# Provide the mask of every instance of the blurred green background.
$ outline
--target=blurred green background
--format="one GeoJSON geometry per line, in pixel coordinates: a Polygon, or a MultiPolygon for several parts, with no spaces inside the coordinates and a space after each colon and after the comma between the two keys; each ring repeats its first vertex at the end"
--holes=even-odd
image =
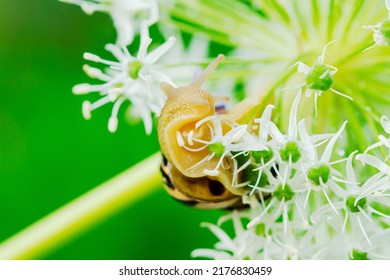
{"type": "MultiPolygon", "coordinates": [[[[108,57],[103,45],[115,41],[115,33],[109,16],[97,13],[91,16],[85,15],[80,8],[55,1],[0,0],[0,7],[0,238],[1,242],[61,206],[159,150],[156,133],[146,137],[142,123],[131,127],[121,119],[117,133],[112,134],[107,131],[107,122],[110,112],[110,106],[96,111],[90,121],[83,120],[81,112],[81,104],[85,97],[75,96],[70,92],[73,85],[88,81],[81,67],[85,62],[82,58],[83,52],[87,51],[108,57]]],[[[222,212],[218,211],[204,211],[185,207],[172,200],[161,187],[157,192],[131,205],[121,212],[88,231],[81,234],[43,258],[48,259],[189,259],[191,251],[196,248],[212,246],[216,240],[207,230],[200,228],[199,224],[204,221],[215,222],[222,212]]]]}

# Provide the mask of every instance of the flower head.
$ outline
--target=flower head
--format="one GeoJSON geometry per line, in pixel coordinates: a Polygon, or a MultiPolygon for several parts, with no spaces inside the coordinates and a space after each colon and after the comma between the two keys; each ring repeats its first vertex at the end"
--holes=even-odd
{"type": "Polygon", "coordinates": [[[215,249],[197,249],[192,252],[192,257],[203,257],[217,259],[260,259],[263,252],[266,241],[264,237],[260,237],[263,233],[263,231],[249,230],[242,225],[240,214],[236,211],[220,220],[222,221],[232,220],[235,232],[235,236],[231,237],[219,226],[207,223],[201,225],[208,228],[218,237],[219,241],[215,246],[215,249]]]}
{"type": "MultiPolygon", "coordinates": [[[[331,166],[344,160],[332,161],[331,160],[333,148],[344,129],[347,122],[344,122],[340,129],[335,133],[329,141],[324,150],[321,156],[322,157],[318,157],[315,151],[313,160],[303,164],[304,168],[306,171],[306,182],[309,187],[307,192],[307,196],[305,202],[305,207],[306,205],[310,194],[312,190],[317,191],[322,191],[328,202],[331,206],[337,215],[338,213],[327,193],[327,189],[330,188],[333,192],[337,192],[340,187],[337,182],[343,181],[337,177],[338,171],[331,166]]],[[[311,147],[317,151],[314,145],[311,147]]]]}
{"type": "Polygon", "coordinates": [[[345,188],[337,186],[333,188],[334,194],[343,200],[339,202],[335,202],[332,206],[328,205],[323,206],[318,209],[312,214],[311,219],[317,223],[321,216],[325,215],[330,217],[332,209],[342,210],[343,219],[340,233],[344,234],[349,221],[349,227],[355,227],[359,229],[370,246],[372,244],[366,230],[363,226],[363,221],[365,220],[371,223],[368,228],[378,227],[380,225],[373,221],[372,214],[380,216],[390,220],[390,217],[374,207],[375,203],[382,203],[386,204],[390,201],[386,198],[389,187],[388,180],[380,172],[374,175],[365,181],[362,185],[358,182],[353,165],[354,152],[348,158],[346,164],[346,179],[344,180],[345,188]]]}
{"type": "Polygon", "coordinates": [[[90,15],[97,11],[109,13],[112,18],[118,34],[125,45],[128,45],[132,42],[135,35],[141,28],[141,24],[142,20],[148,27],[158,20],[158,5],[157,0],[79,0],[60,0],[60,1],[77,5],[79,5],[85,13],[90,15]]]}
{"type": "Polygon", "coordinates": [[[86,119],[91,118],[91,111],[96,109],[108,103],[114,103],[109,123],[109,131],[114,132],[117,128],[117,115],[120,107],[124,101],[128,100],[134,107],[133,113],[138,114],[144,121],[146,133],[150,133],[152,128],[151,114],[159,115],[165,101],[165,96],[160,90],[158,86],[160,82],[167,81],[172,82],[159,68],[157,62],[171,47],[174,44],[175,40],[172,36],[163,44],[149,53],[146,52],[152,41],[149,36],[148,27],[144,24],[141,35],[141,40],[138,52],[136,56],[131,55],[124,44],[107,44],[106,48],[118,61],[110,61],[90,53],[85,53],[84,58],[90,61],[108,66],[104,71],[84,64],[83,70],[91,77],[103,81],[103,84],[82,84],[76,85],[73,89],[74,94],[86,94],[92,92],[98,92],[102,97],[93,103],[86,101],[83,105],[83,114],[86,119]]]}
{"type": "MultiPolygon", "coordinates": [[[[389,49],[381,48],[368,53],[363,53],[374,46],[390,46],[390,0],[385,0],[388,18],[376,25],[364,27],[373,31],[374,45],[366,49],[371,43],[371,34],[361,30],[361,23],[368,23],[377,18],[384,18],[384,10],[377,4],[385,1],[316,1],[304,0],[298,5],[293,1],[279,1],[277,5],[271,1],[249,1],[231,0],[228,6],[223,1],[177,0],[174,5],[163,5],[171,15],[171,21],[186,33],[206,33],[208,40],[199,40],[198,34],[182,40],[164,65],[160,59],[173,45],[173,37],[151,52],[146,52],[151,43],[148,27],[158,19],[157,0],[136,1],[114,0],[63,0],[79,5],[88,13],[103,11],[111,14],[118,34],[116,45],[107,44],[106,49],[115,56],[114,62],[89,53],[83,56],[89,60],[109,67],[103,70],[85,65],[84,70],[90,77],[102,80],[101,84],[82,84],[74,87],[74,94],[97,92],[101,95],[97,102],[83,102],[83,115],[89,120],[92,110],[109,103],[113,103],[111,116],[108,123],[109,131],[115,131],[118,124],[117,116],[122,103],[130,101],[132,114],[142,118],[149,134],[152,128],[152,115],[158,116],[166,98],[157,86],[161,81],[173,84],[169,77],[176,81],[187,80],[196,75],[194,67],[199,66],[214,48],[209,42],[216,43],[236,58],[228,58],[224,70],[216,74],[219,89],[225,97],[229,92],[241,92],[242,97],[253,92],[256,96],[242,102],[257,101],[240,115],[234,109],[230,112],[209,100],[205,101],[212,109],[205,119],[191,121],[191,125],[184,128],[173,127],[169,132],[170,140],[188,153],[177,155],[188,163],[183,170],[201,172],[190,178],[224,176],[226,189],[236,195],[242,195],[242,202],[250,207],[249,211],[235,212],[221,218],[217,224],[202,223],[220,239],[213,249],[197,249],[192,255],[220,259],[317,259],[328,258],[361,259],[386,258],[389,249],[388,243],[390,180],[389,153],[385,158],[373,155],[372,150],[381,147],[390,150],[390,138],[380,135],[377,143],[370,145],[367,140],[371,137],[359,137],[368,131],[375,135],[381,110],[390,104],[388,89],[389,49]],[[130,54],[127,47],[140,30],[141,43],[136,57],[130,54]],[[295,96],[280,93],[304,76],[295,96]],[[318,97],[328,90],[345,98],[335,98],[334,94],[324,95],[323,106],[317,107],[318,97]],[[235,234],[229,235],[223,229],[226,221],[232,221],[235,234]],[[365,150],[364,154],[344,156],[344,151],[356,150],[365,150]],[[301,100],[302,94],[309,96],[314,95],[314,103],[309,99],[301,100]],[[289,66],[297,61],[298,74],[289,66]],[[348,140],[339,142],[345,129],[348,140]],[[272,117],[274,107],[271,103],[278,105],[278,112],[272,117]],[[316,118],[311,120],[312,108],[315,108],[316,118]],[[236,194],[232,188],[242,188],[236,194]]],[[[384,131],[390,135],[390,121],[383,115],[381,122],[384,131]]],[[[165,35],[169,29],[161,20],[158,30],[165,35]]],[[[174,162],[169,162],[174,183],[174,162]]],[[[180,104],[172,110],[187,110],[180,104]]]]}

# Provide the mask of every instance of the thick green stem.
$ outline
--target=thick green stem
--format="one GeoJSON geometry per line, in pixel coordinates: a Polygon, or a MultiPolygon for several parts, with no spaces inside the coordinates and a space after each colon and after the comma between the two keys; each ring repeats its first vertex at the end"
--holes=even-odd
{"type": "Polygon", "coordinates": [[[101,221],[145,195],[157,188],[161,183],[161,176],[159,172],[159,165],[161,161],[161,154],[157,153],[125,171],[48,215],[0,244],[0,259],[36,259],[46,254],[62,245],[73,236],[87,230],[97,223],[101,221]]]}

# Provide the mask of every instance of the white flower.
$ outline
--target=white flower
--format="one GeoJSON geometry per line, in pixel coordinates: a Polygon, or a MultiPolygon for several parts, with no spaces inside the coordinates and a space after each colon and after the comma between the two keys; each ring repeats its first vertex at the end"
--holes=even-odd
{"type": "Polygon", "coordinates": [[[198,162],[189,169],[191,169],[205,162],[210,160],[215,157],[219,159],[217,164],[213,170],[204,170],[204,174],[211,176],[218,176],[219,172],[218,170],[223,164],[224,159],[233,151],[237,151],[240,146],[239,142],[243,135],[247,133],[247,125],[238,125],[234,127],[228,132],[225,134],[223,134],[222,124],[221,119],[216,116],[209,116],[197,122],[194,129],[199,129],[203,125],[207,125],[210,131],[211,135],[211,140],[206,140],[193,138],[193,132],[188,134],[187,141],[190,145],[190,146],[186,146],[181,134],[178,131],[177,137],[179,145],[187,150],[196,152],[204,149],[208,148],[210,154],[203,159],[198,162]],[[204,146],[195,149],[190,147],[193,142],[196,142],[204,144],[204,146]]]}
{"type": "Polygon", "coordinates": [[[272,259],[276,260],[287,259],[311,259],[322,248],[329,244],[330,237],[327,228],[322,224],[316,224],[309,228],[308,225],[302,225],[301,223],[291,222],[290,226],[286,232],[282,222],[276,221],[273,216],[266,214],[262,217],[261,221],[255,226],[248,228],[243,226],[245,220],[251,219],[262,209],[258,202],[255,202],[252,209],[246,212],[241,211],[239,212],[235,211],[231,214],[225,215],[220,218],[217,225],[206,223],[201,225],[210,229],[219,240],[215,245],[213,249],[197,249],[192,252],[192,257],[203,257],[215,259],[263,259],[267,260],[272,259]],[[222,226],[225,222],[231,220],[233,223],[234,235],[230,236],[223,230],[222,226]]]}
{"type": "Polygon", "coordinates": [[[356,223],[349,226],[349,230],[341,235],[342,220],[340,216],[321,216],[321,222],[303,227],[302,224],[292,222],[286,233],[283,229],[282,224],[269,215],[264,215],[260,223],[251,228],[243,227],[244,221],[252,218],[256,211],[261,210],[256,203],[249,212],[235,211],[230,214],[221,217],[216,225],[203,222],[202,226],[207,227],[219,240],[212,249],[197,249],[192,252],[192,257],[202,257],[220,260],[235,259],[269,259],[279,260],[318,259],[322,260],[327,259],[361,260],[372,259],[389,259],[390,239],[390,229],[384,229],[380,227],[372,226],[370,221],[362,220],[362,224],[367,229],[367,233],[370,237],[371,244],[365,243],[366,238],[356,223]],[[232,221],[234,233],[230,237],[221,226],[228,221],[232,221]]]}
{"type": "Polygon", "coordinates": [[[111,102],[115,102],[109,122],[109,130],[112,132],[116,131],[117,125],[117,116],[119,108],[125,100],[129,100],[136,109],[132,111],[139,114],[144,121],[146,133],[150,133],[152,129],[151,113],[159,114],[165,102],[166,98],[159,88],[158,84],[164,81],[174,84],[166,75],[162,73],[157,62],[171,47],[175,41],[174,37],[169,38],[165,43],[147,54],[147,49],[152,41],[149,35],[148,28],[145,24],[142,29],[140,47],[137,56],[132,56],[124,44],[107,44],[106,48],[118,61],[112,61],[103,59],[96,55],[89,53],[84,54],[85,59],[108,66],[104,72],[97,68],[86,65],[82,68],[90,77],[103,81],[103,84],[82,84],[76,85],[73,89],[74,94],[86,94],[92,92],[99,92],[103,97],[94,103],[87,101],[83,104],[83,114],[86,119],[91,118],[91,111],[111,102]]]}
{"type": "MultiPolygon", "coordinates": [[[[388,149],[388,154],[385,160],[386,161],[390,155],[390,137],[386,138],[385,136],[381,135],[378,136],[379,140],[380,141],[370,146],[366,149],[364,153],[366,153],[371,150],[379,147],[384,146],[388,149]]],[[[381,119],[381,123],[384,130],[387,134],[390,134],[390,121],[388,117],[386,116],[382,116],[381,119]]]]}
{"type": "MultiPolygon", "coordinates": [[[[283,145],[289,142],[296,142],[298,137],[297,121],[297,117],[298,107],[301,99],[302,93],[300,89],[295,98],[291,108],[290,114],[289,123],[286,136],[285,134],[284,136],[273,122],[265,121],[261,119],[257,121],[261,124],[263,123],[263,127],[268,130],[269,135],[280,145],[283,145]]],[[[291,158],[293,154],[289,154],[288,157],[289,157],[288,161],[296,161],[291,158]]],[[[263,138],[266,136],[262,136],[263,138]]]]}
{"type": "Polygon", "coordinates": [[[269,131],[273,129],[277,128],[271,120],[272,111],[274,107],[273,105],[268,105],[260,118],[254,120],[259,124],[258,135],[253,135],[249,133],[244,135],[242,140],[243,140],[239,151],[233,155],[232,159],[234,159],[233,165],[234,164],[232,184],[236,187],[248,186],[252,188],[252,193],[258,188],[262,175],[270,168],[277,170],[275,163],[276,157],[273,155],[277,152],[273,150],[273,140],[269,136],[269,131]],[[239,173],[243,171],[246,172],[257,172],[257,178],[255,183],[250,182],[245,182],[237,183],[239,173]],[[241,163],[240,168],[238,165],[241,158],[244,158],[245,163],[241,163]],[[257,167],[251,170],[244,170],[252,168],[257,167]],[[255,166],[260,165],[259,167],[255,166]]]}
{"type": "MultiPolygon", "coordinates": [[[[266,165],[272,164],[272,168],[276,172],[279,179],[282,183],[284,185],[293,168],[296,166],[301,159],[301,150],[298,143],[297,120],[297,115],[298,107],[301,97],[301,89],[297,95],[293,103],[290,113],[288,131],[286,135],[282,134],[276,125],[276,124],[270,121],[272,107],[267,107],[262,117],[254,121],[259,123],[259,140],[268,146],[270,151],[275,151],[274,155],[275,159],[279,165],[277,169],[275,161],[271,161],[266,165]],[[270,137],[272,141],[266,140],[270,137]],[[281,169],[283,169],[283,173],[280,173],[281,169]],[[285,168],[281,166],[286,164],[285,168]]],[[[261,171],[264,167],[264,165],[258,168],[257,170],[261,171]]]]}
{"type": "Polygon", "coordinates": [[[387,176],[390,180],[390,167],[387,163],[376,157],[372,155],[366,154],[361,154],[357,155],[356,159],[360,160],[363,164],[367,164],[372,166],[379,170],[380,173],[387,176]]]}
{"type": "MultiPolygon", "coordinates": [[[[353,153],[347,158],[346,171],[345,189],[339,188],[334,192],[342,201],[334,203],[332,206],[326,205],[316,210],[312,215],[313,222],[318,222],[323,215],[330,215],[329,213],[332,209],[343,210],[344,218],[341,229],[341,234],[344,234],[348,220],[354,226],[358,227],[361,231],[368,243],[371,245],[367,232],[363,226],[363,219],[368,221],[374,223],[372,216],[373,213],[385,218],[390,219],[390,217],[372,207],[372,202],[382,203],[387,206],[390,202],[386,197],[389,194],[383,193],[388,190],[389,186],[387,178],[384,178],[382,173],[378,173],[370,178],[360,187],[352,164],[352,160],[355,153],[353,153]]],[[[376,225],[368,225],[372,227],[376,225]]]]}
{"type": "Polygon", "coordinates": [[[385,0],[385,2],[386,8],[389,13],[389,14],[388,18],[384,21],[372,26],[363,26],[363,28],[368,29],[373,31],[373,37],[375,44],[367,48],[362,52],[364,52],[373,48],[377,46],[390,46],[389,30],[390,26],[390,0],[385,0]]]}
{"type": "Polygon", "coordinates": [[[298,62],[290,67],[298,66],[298,73],[302,73],[306,75],[305,79],[305,83],[297,86],[299,88],[306,86],[306,90],[305,95],[309,97],[314,93],[314,98],[316,117],[317,115],[317,100],[320,95],[325,91],[330,90],[338,95],[342,96],[351,100],[353,100],[351,97],[340,92],[339,92],[332,88],[333,82],[333,77],[338,70],[336,67],[324,63],[326,49],[333,41],[325,45],[322,54],[318,58],[317,63],[311,67],[307,65],[302,62],[298,62]]]}
{"type": "Polygon", "coordinates": [[[124,44],[129,45],[133,40],[136,33],[138,33],[141,27],[141,22],[144,21],[147,26],[149,26],[158,21],[158,5],[157,0],[61,0],[59,1],[79,5],[85,13],[90,15],[97,11],[109,13],[112,18],[119,37],[123,40],[124,44]]]}
{"type": "Polygon", "coordinates": [[[328,234],[324,225],[319,224],[308,226],[302,227],[302,224],[292,223],[287,232],[280,233],[274,234],[273,239],[276,244],[283,249],[283,254],[276,259],[288,260],[286,259],[297,260],[305,260],[312,259],[316,256],[317,252],[321,250],[325,246],[326,246],[329,240],[328,234]]]}
{"type": "MultiPolygon", "coordinates": [[[[328,134],[318,135],[308,135],[304,123],[304,119],[297,124],[297,115],[298,107],[302,94],[300,89],[293,103],[290,113],[290,117],[287,135],[282,133],[276,125],[271,121],[272,105],[267,106],[261,117],[254,121],[259,124],[258,135],[244,135],[242,146],[242,150],[232,157],[240,159],[245,158],[246,162],[241,164],[240,168],[235,162],[233,179],[238,177],[239,172],[249,173],[246,169],[251,168],[253,172],[257,172],[257,180],[248,185],[252,189],[252,193],[256,190],[263,191],[267,191],[259,185],[263,174],[268,177],[272,177],[274,172],[279,181],[272,187],[276,188],[280,182],[284,184],[289,176],[294,178],[294,180],[300,180],[305,177],[300,176],[306,173],[305,166],[317,162],[314,153],[317,153],[314,149],[332,136],[328,134]],[[291,175],[296,172],[296,176],[291,175]]],[[[246,182],[242,182],[240,185],[246,185],[246,182]]]]}
{"type": "MultiPolygon", "coordinates": [[[[279,178],[280,181],[284,184],[293,169],[300,169],[301,172],[305,172],[304,166],[303,162],[313,160],[312,150],[318,142],[323,141],[329,138],[329,134],[309,136],[304,125],[304,119],[297,123],[297,118],[298,106],[300,102],[302,93],[300,89],[291,108],[287,134],[283,134],[276,125],[270,119],[272,107],[267,107],[262,117],[254,121],[259,123],[259,142],[268,147],[274,154],[272,165],[279,178]],[[276,165],[280,166],[276,169],[276,165]],[[283,168],[284,172],[280,172],[283,168]]],[[[264,164],[256,170],[260,170],[264,169],[264,164]]]]}
{"type": "MultiPolygon", "coordinates": [[[[304,170],[307,170],[306,175],[306,179],[307,185],[311,187],[308,189],[306,198],[304,206],[306,207],[310,194],[312,190],[317,191],[322,191],[329,204],[337,215],[339,213],[334,206],[327,192],[328,186],[336,194],[341,187],[335,182],[342,182],[344,181],[336,176],[336,174],[340,176],[338,171],[331,166],[335,164],[345,160],[345,159],[340,160],[331,162],[330,160],[332,155],[333,148],[337,140],[341,135],[347,123],[345,121],[338,131],[332,137],[329,141],[322,154],[320,158],[317,155],[317,148],[315,153],[311,154],[311,155],[315,154],[310,163],[304,167],[304,170]]],[[[301,129],[301,133],[305,134],[304,129],[301,129]]]]}
{"type": "MultiPolygon", "coordinates": [[[[259,124],[258,135],[245,134],[241,141],[241,151],[233,155],[234,163],[234,173],[233,180],[238,177],[238,173],[242,172],[241,183],[237,186],[246,185],[252,188],[250,195],[256,191],[256,196],[262,201],[263,209],[259,215],[249,223],[249,227],[258,224],[267,213],[276,220],[281,214],[285,232],[288,232],[289,222],[297,222],[307,226],[308,215],[302,209],[304,198],[303,193],[307,192],[306,200],[308,200],[311,188],[306,175],[310,170],[314,170],[318,165],[333,164],[329,162],[333,146],[340,135],[345,125],[334,135],[329,134],[317,135],[308,135],[303,119],[297,125],[297,115],[298,107],[302,94],[300,89],[292,105],[287,135],[283,134],[271,120],[272,106],[267,106],[262,116],[254,121],[259,124]],[[331,138],[321,158],[317,157],[317,147],[326,142],[331,138]],[[289,213],[295,212],[298,221],[290,221],[289,213]],[[268,196],[267,201],[263,200],[266,193],[268,196]],[[241,161],[241,167],[236,163],[241,161]],[[259,149],[259,145],[266,148],[259,149]],[[249,177],[248,173],[255,173],[249,177]],[[243,157],[247,162],[242,162],[243,157]]],[[[323,176],[326,184],[329,176],[323,176]]],[[[325,191],[325,196],[330,200],[325,191]]]]}
{"type": "MultiPolygon", "coordinates": [[[[264,139],[269,136],[274,140],[269,142],[273,149],[277,151],[280,158],[280,164],[287,164],[289,168],[303,168],[303,162],[309,162],[314,160],[313,149],[318,145],[323,144],[325,140],[329,139],[332,135],[328,134],[316,135],[309,135],[306,130],[304,119],[298,122],[297,119],[298,107],[301,99],[302,93],[301,89],[300,89],[292,105],[290,113],[289,124],[287,130],[287,134],[283,134],[278,128],[275,123],[269,121],[259,120],[258,121],[261,126],[261,130],[260,133],[263,134],[262,138],[264,139]]],[[[283,180],[284,180],[289,173],[283,175],[283,180]]]]}
{"type": "Polygon", "coordinates": [[[344,233],[340,235],[343,225],[343,218],[339,216],[323,216],[323,219],[317,224],[326,225],[327,234],[322,237],[327,240],[322,244],[322,248],[313,256],[313,259],[347,259],[356,260],[379,259],[389,259],[390,229],[384,229],[365,219],[361,220],[361,225],[353,222],[344,233]],[[362,232],[360,227],[366,228],[366,234],[362,232]],[[370,236],[370,244],[367,241],[366,235],[370,236]]]}
{"type": "MultiPolygon", "coordinates": [[[[386,252],[379,247],[380,241],[386,240],[386,235],[380,225],[389,221],[390,217],[382,207],[390,206],[389,191],[390,169],[386,163],[370,155],[360,155],[361,160],[378,168],[380,172],[368,179],[362,186],[358,183],[352,163],[354,152],[346,159],[331,161],[335,145],[343,132],[347,123],[343,123],[336,133],[330,134],[309,135],[303,119],[297,123],[297,111],[301,96],[301,90],[295,99],[291,110],[287,134],[283,134],[271,119],[273,106],[268,106],[261,117],[254,122],[259,125],[257,134],[246,130],[235,123],[230,131],[237,129],[232,135],[223,135],[221,125],[214,116],[202,120],[198,125],[202,125],[213,119],[216,121],[208,123],[212,136],[210,141],[199,141],[206,145],[197,149],[204,149],[211,144],[220,143],[226,140],[224,145],[213,151],[233,160],[236,178],[241,171],[240,183],[252,188],[252,192],[244,194],[243,201],[252,207],[250,212],[241,214],[243,218],[250,220],[244,230],[238,216],[232,217],[235,229],[235,236],[229,236],[217,225],[205,224],[220,240],[213,249],[199,249],[194,251],[192,255],[220,259],[240,259],[244,258],[271,259],[340,259],[387,258],[386,252]],[[345,175],[333,166],[343,161],[347,162],[345,175]],[[246,172],[254,173],[257,180],[250,177],[250,183],[244,181],[246,172]],[[262,147],[261,154],[257,160],[252,154],[262,147]],[[295,143],[295,148],[287,147],[287,143],[295,143]],[[344,248],[333,248],[336,244],[344,248]],[[265,174],[265,180],[259,180],[265,174]],[[316,192],[310,196],[312,189],[316,192]]],[[[387,119],[383,117],[382,122],[386,132],[389,127],[387,119]]],[[[198,141],[193,138],[191,132],[186,142],[198,141]]]]}
{"type": "Polygon", "coordinates": [[[268,216],[275,221],[281,216],[283,224],[284,233],[286,233],[290,230],[291,222],[299,224],[303,227],[307,227],[308,224],[307,219],[307,215],[302,207],[304,197],[300,194],[306,189],[300,189],[304,182],[301,178],[296,178],[300,176],[296,174],[282,183],[279,178],[268,177],[269,186],[262,188],[257,188],[258,191],[268,195],[264,204],[264,201],[260,213],[248,223],[247,227],[251,228],[262,222],[265,216],[268,216]],[[291,220],[289,214],[294,213],[291,220]]]}
{"type": "Polygon", "coordinates": [[[274,231],[265,224],[263,224],[256,228],[250,229],[244,228],[241,221],[242,218],[249,218],[249,213],[240,213],[235,210],[232,214],[222,217],[218,223],[219,225],[228,220],[233,220],[234,235],[232,238],[219,226],[207,223],[203,223],[202,226],[209,228],[220,241],[215,245],[215,249],[197,249],[192,252],[192,257],[203,257],[222,260],[231,259],[241,260],[245,259],[249,259],[253,260],[258,259],[264,259],[277,258],[283,251],[273,243],[272,238],[269,233],[274,231]]]}

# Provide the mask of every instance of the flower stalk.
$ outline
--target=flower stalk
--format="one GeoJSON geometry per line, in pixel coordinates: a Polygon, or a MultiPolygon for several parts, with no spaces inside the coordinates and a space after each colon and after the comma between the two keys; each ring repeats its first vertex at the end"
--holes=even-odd
{"type": "Polygon", "coordinates": [[[73,237],[88,230],[98,223],[113,215],[130,204],[147,195],[161,185],[161,177],[158,166],[161,162],[161,157],[160,153],[156,153],[148,158],[74,200],[65,205],[6,240],[0,246],[0,259],[35,259],[43,257],[55,249],[63,245],[73,237]]]}
{"type": "MultiPolygon", "coordinates": [[[[102,103],[115,102],[108,129],[113,133],[118,125],[117,114],[123,101],[130,101],[134,110],[130,114],[143,118],[147,133],[152,129],[151,115],[159,118],[159,140],[167,161],[167,178],[174,182],[180,176],[197,180],[201,177],[220,182],[226,191],[237,196],[250,206],[250,211],[235,212],[222,218],[218,225],[204,223],[220,240],[213,249],[197,249],[193,255],[221,259],[367,259],[390,258],[388,242],[390,228],[388,211],[390,186],[389,156],[386,148],[390,147],[388,135],[377,135],[383,130],[390,135],[388,116],[389,97],[390,41],[390,0],[363,1],[303,0],[280,1],[218,0],[211,1],[205,0],[162,2],[152,1],[161,12],[158,27],[166,42],[145,55],[152,39],[149,35],[150,20],[145,23],[148,13],[142,15],[140,21],[133,17],[132,26],[139,33],[141,42],[137,57],[130,56],[127,48],[132,42],[123,42],[122,29],[116,23],[122,19],[112,8],[124,4],[121,0],[109,0],[111,7],[103,10],[111,15],[118,34],[116,45],[109,45],[108,49],[119,62],[109,62],[87,52],[86,59],[105,64],[110,68],[104,71],[88,66],[84,67],[87,74],[104,82],[100,85],[80,84],[73,89],[76,94],[97,92],[104,97],[93,104],[86,100],[83,106],[86,118],[102,103]],[[181,71],[180,66],[201,65],[209,55],[214,57],[212,43],[217,43],[220,52],[227,56],[227,62],[209,81],[220,83],[213,87],[205,84],[207,91],[203,92],[200,86],[210,72],[210,65],[201,75],[192,69],[181,71]],[[165,86],[179,84],[190,77],[195,81],[188,87],[180,87],[180,97],[172,94],[176,87],[165,86]],[[232,220],[236,236],[228,236],[220,226],[226,220],[232,220]],[[232,108],[226,103],[227,95],[243,102],[232,108]],[[191,40],[187,49],[182,33],[189,33],[191,40]],[[206,43],[194,34],[203,34],[208,38],[206,43]],[[199,110],[191,110],[196,103],[203,104],[199,110]],[[156,82],[161,82],[166,99],[156,82]],[[188,93],[197,98],[186,99],[188,93]],[[141,82],[146,87],[134,87],[141,82]],[[189,117],[183,117],[189,111],[189,117]]],[[[183,190],[188,184],[171,184],[177,192],[172,194],[201,201],[206,201],[195,192],[183,190]]],[[[208,201],[217,201],[221,192],[213,192],[210,185],[203,184],[208,201]]],[[[85,8],[100,0],[68,0],[85,8]]],[[[152,14],[152,4],[144,8],[152,14]]]]}

